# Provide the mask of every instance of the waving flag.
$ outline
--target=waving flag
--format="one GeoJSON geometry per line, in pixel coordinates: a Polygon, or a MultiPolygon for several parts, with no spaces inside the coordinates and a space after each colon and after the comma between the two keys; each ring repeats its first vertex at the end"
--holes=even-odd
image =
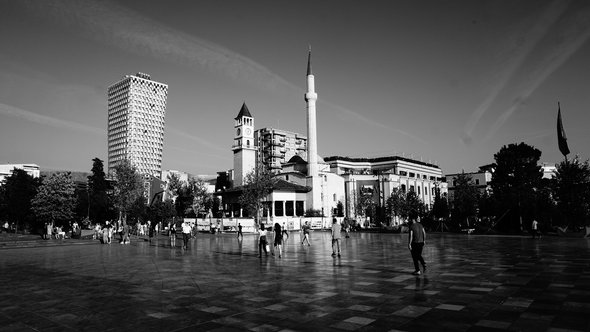
{"type": "Polygon", "coordinates": [[[561,116],[560,105],[558,101],[558,109],[557,128],[558,144],[560,152],[565,156],[570,153],[570,151],[567,144],[567,139],[563,126],[561,116]]]}

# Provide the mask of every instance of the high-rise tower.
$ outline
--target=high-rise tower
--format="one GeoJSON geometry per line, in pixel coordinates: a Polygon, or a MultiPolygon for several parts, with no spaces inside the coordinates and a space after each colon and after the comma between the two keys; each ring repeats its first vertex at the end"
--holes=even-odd
{"type": "Polygon", "coordinates": [[[238,115],[236,116],[234,124],[235,133],[234,142],[232,149],[234,153],[234,186],[242,186],[246,175],[254,170],[256,165],[256,153],[257,149],[254,137],[254,120],[244,101],[238,115]]]}
{"type": "Polygon", "coordinates": [[[168,85],[151,80],[148,74],[138,73],[134,75],[125,75],[121,81],[115,83],[108,88],[108,173],[112,171],[114,167],[124,159],[129,159],[141,174],[149,174],[160,178],[163,151],[166,108],[168,85]]]}
{"type": "Polygon", "coordinates": [[[307,106],[307,129],[308,143],[307,150],[308,174],[307,183],[312,189],[308,198],[308,208],[315,209],[319,209],[321,206],[321,180],[318,173],[317,134],[316,119],[316,102],[318,97],[315,88],[314,76],[312,71],[311,60],[311,46],[308,53],[307,76],[307,91],[304,96],[307,106]]]}

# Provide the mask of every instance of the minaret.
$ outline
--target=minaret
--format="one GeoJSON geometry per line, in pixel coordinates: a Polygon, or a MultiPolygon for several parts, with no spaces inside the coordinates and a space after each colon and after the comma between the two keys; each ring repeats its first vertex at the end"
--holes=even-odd
{"type": "Polygon", "coordinates": [[[307,76],[307,91],[304,96],[307,106],[307,134],[308,140],[307,151],[308,173],[307,184],[313,189],[310,193],[311,197],[308,197],[308,203],[307,208],[316,209],[321,209],[321,181],[318,174],[317,145],[316,109],[317,94],[315,92],[314,76],[312,72],[311,59],[311,46],[310,46],[308,55],[307,76]]]}

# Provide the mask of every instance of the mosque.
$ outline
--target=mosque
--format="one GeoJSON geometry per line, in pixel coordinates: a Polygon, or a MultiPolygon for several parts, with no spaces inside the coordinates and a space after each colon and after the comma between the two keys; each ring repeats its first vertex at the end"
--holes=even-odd
{"type": "MultiPolygon", "coordinates": [[[[346,217],[357,220],[361,225],[369,225],[365,211],[361,211],[358,204],[361,197],[370,199],[377,207],[384,207],[387,199],[394,188],[414,191],[427,206],[432,207],[436,190],[444,194],[447,190],[441,169],[436,165],[400,156],[394,156],[374,158],[356,158],[335,156],[323,158],[317,155],[317,139],[316,102],[319,96],[315,91],[315,80],[312,70],[310,49],[308,54],[307,73],[307,91],[304,96],[307,113],[307,137],[294,133],[272,128],[256,129],[253,115],[244,102],[234,121],[233,170],[218,173],[216,195],[221,198],[224,213],[230,218],[245,221],[248,216],[245,210],[240,207],[239,200],[246,175],[263,165],[273,173],[274,185],[264,204],[263,213],[263,222],[285,224],[288,229],[299,229],[303,221],[309,221],[314,228],[324,228],[330,225],[332,217],[346,217]]],[[[398,224],[400,220],[388,220],[386,224],[398,224]]]]}

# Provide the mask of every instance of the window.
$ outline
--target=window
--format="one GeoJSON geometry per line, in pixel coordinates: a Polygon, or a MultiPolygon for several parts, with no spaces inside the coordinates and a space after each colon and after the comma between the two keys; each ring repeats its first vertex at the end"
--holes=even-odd
{"type": "Polygon", "coordinates": [[[409,173],[409,177],[413,177],[411,178],[415,177],[415,173],[411,172],[409,173]]]}
{"type": "Polygon", "coordinates": [[[417,190],[418,195],[422,194],[421,193],[421,187],[417,187],[418,192],[417,190]]]}
{"type": "Polygon", "coordinates": [[[414,192],[415,190],[415,189],[414,185],[411,185],[410,188],[410,192],[414,192]]]}
{"type": "Polygon", "coordinates": [[[401,186],[401,190],[404,194],[406,191],[406,186],[407,185],[403,184],[401,186]]]}
{"type": "Polygon", "coordinates": [[[275,216],[283,216],[283,201],[275,201],[274,203],[275,216]]]}
{"type": "Polygon", "coordinates": [[[475,184],[477,185],[481,184],[480,183],[479,179],[475,179],[475,184]]]}
{"type": "Polygon", "coordinates": [[[333,201],[336,202],[336,194],[333,194],[333,201]]]}

